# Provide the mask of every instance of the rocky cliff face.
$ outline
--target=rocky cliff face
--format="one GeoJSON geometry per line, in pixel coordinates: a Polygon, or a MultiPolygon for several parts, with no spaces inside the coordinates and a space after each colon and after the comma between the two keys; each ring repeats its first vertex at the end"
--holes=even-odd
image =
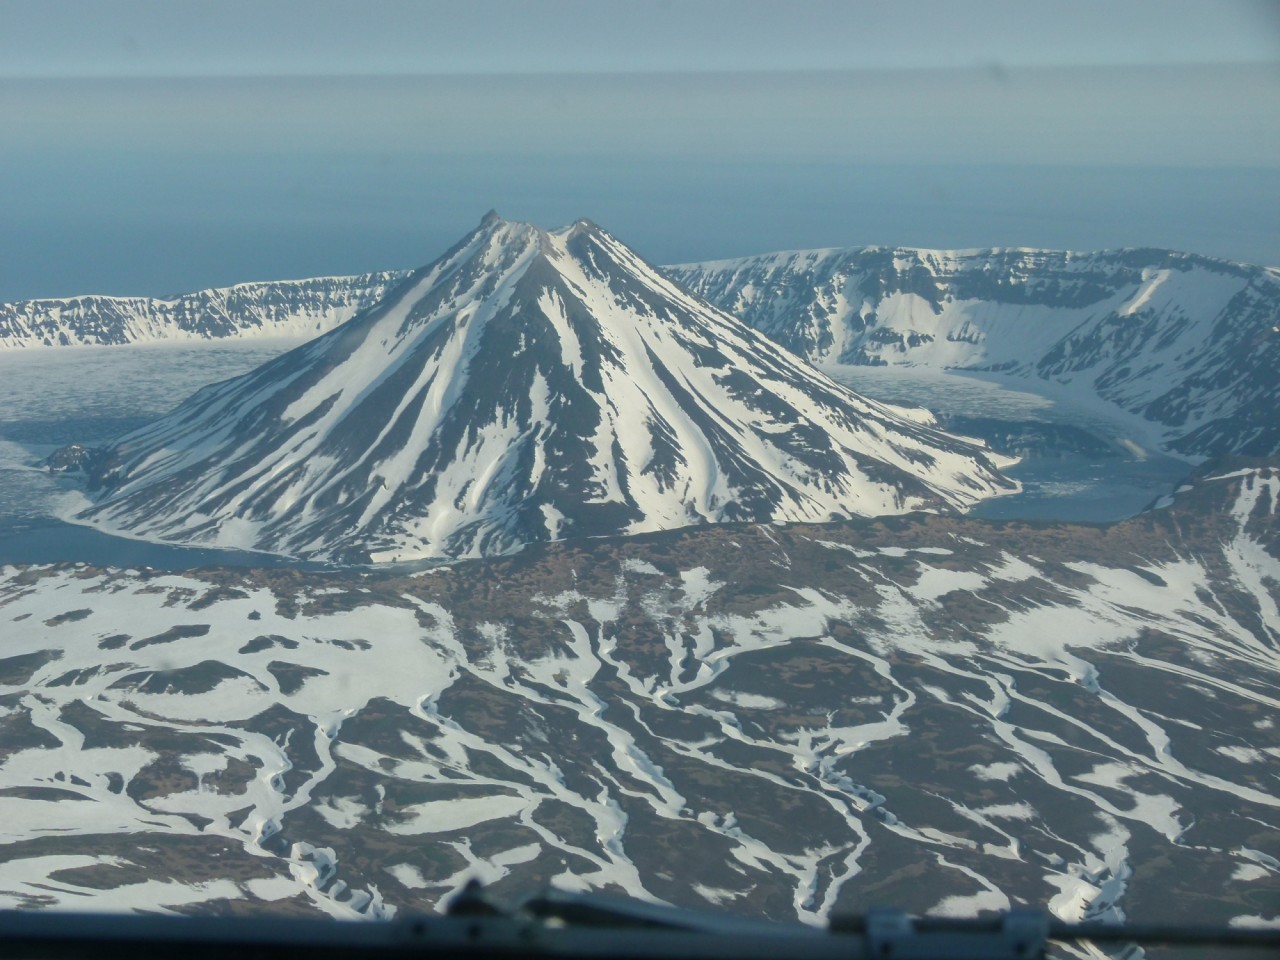
{"type": "Polygon", "coordinates": [[[273,337],[310,337],[333,329],[387,294],[404,275],[391,271],[355,276],[240,284],[232,287],[200,291],[167,298],[84,296],[0,304],[0,349],[92,345],[120,345],[134,343],[273,337]]]}
{"type": "Polygon", "coordinates": [[[1026,388],[1101,400],[1149,420],[1168,449],[1207,457],[1235,453],[1265,455],[1280,450],[1280,419],[1272,415],[1280,398],[1280,271],[1160,250],[1126,250],[1084,254],[1029,250],[942,251],[906,248],[864,248],[786,253],[665,268],[671,277],[813,362],[915,366],[996,372],[1029,381],[1026,388]]]}

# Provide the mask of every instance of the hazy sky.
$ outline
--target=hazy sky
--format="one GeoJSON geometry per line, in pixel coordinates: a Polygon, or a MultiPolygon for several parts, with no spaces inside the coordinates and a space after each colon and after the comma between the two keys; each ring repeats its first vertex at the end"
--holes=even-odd
{"type": "Polygon", "coordinates": [[[589,215],[657,262],[719,257],[790,247],[882,243],[934,246],[1173,247],[1280,265],[1280,2],[1258,2],[836,2],[387,2],[382,3],[94,0],[55,3],[0,0],[0,213],[0,300],[84,292],[160,293],[243,280],[417,266],[439,254],[488,209],[553,225],[589,215]]]}
{"type": "Polygon", "coordinates": [[[1280,11],[1268,0],[1082,0],[1054,3],[1019,0],[665,0],[453,0],[446,2],[423,0],[216,0],[3,0],[0,4],[0,71],[9,76],[111,76],[581,72],[720,70],[813,70],[866,68],[1068,65],[1275,61],[1280,50],[1280,11]]]}

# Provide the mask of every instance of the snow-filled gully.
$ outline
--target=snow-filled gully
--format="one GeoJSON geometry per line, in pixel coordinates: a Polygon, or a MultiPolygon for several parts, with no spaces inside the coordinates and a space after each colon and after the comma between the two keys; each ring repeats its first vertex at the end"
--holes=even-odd
{"type": "Polygon", "coordinates": [[[670,577],[641,559],[619,562],[611,593],[570,590],[527,598],[543,639],[533,644],[517,622],[467,620],[416,588],[323,613],[293,610],[265,585],[219,587],[198,577],[68,568],[0,571],[0,616],[7,642],[0,668],[1,905],[183,910],[232,899],[305,902],[333,916],[385,916],[402,907],[436,907],[472,875],[511,889],[542,882],[817,920],[890,897],[912,909],[957,914],[1033,901],[1068,919],[1125,916],[1133,900],[1150,913],[1155,880],[1138,868],[1162,857],[1179,870],[1196,861],[1242,899],[1277,888],[1278,789],[1280,670],[1266,632],[1235,617],[1222,599],[1233,589],[1274,604],[1280,564],[1242,531],[1252,509],[1240,508],[1241,531],[1216,574],[1190,554],[1148,566],[1146,576],[1075,562],[1068,582],[1050,583],[1049,567],[990,550],[968,559],[949,549],[873,548],[793,537],[778,575],[783,599],[736,612],[724,603],[727,587],[699,566],[670,577]],[[837,563],[845,590],[786,581],[800,549],[837,563]],[[137,876],[144,847],[173,868],[137,876]]]}

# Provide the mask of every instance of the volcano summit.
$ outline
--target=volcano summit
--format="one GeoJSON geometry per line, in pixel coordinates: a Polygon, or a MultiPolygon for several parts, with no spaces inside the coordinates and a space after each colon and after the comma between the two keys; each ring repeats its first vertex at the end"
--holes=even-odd
{"type": "Polygon", "coordinates": [[[110,532],[172,543],[260,550],[311,559],[357,562],[493,555],[512,551],[529,542],[652,531],[723,521],[808,521],[966,506],[1018,486],[998,473],[999,459],[979,444],[937,432],[928,413],[875,403],[838,386],[768,339],[672,282],[609,234],[585,220],[551,233],[490,214],[460,243],[345,324],[245,375],[202,389],[167,416],[93,453],[91,483],[98,500],[75,519],[110,532]]]}

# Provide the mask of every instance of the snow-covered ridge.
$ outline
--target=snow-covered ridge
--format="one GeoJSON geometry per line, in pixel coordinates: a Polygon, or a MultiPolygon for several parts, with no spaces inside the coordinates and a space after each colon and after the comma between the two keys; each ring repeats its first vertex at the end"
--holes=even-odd
{"type": "Polygon", "coordinates": [[[64,346],[103,345],[238,338],[315,336],[333,329],[385,295],[406,273],[385,271],[360,275],[238,284],[165,298],[93,295],[31,300],[0,304],[0,350],[64,346]]]}
{"type": "Polygon", "coordinates": [[[451,250],[352,321],[242,377],[204,388],[170,415],[119,440],[96,463],[105,492],[80,518],[112,532],[169,542],[256,549],[319,559],[405,560],[503,553],[535,541],[660,530],[702,523],[755,520],[809,521],[955,507],[1017,488],[996,471],[1001,461],[978,444],[936,432],[927,413],[875,403],[840,387],[769,339],[683,290],[607,233],[584,220],[553,232],[491,216],[451,250]]]}
{"type": "Polygon", "coordinates": [[[815,363],[909,365],[990,372],[1030,381],[1028,389],[1098,398],[1156,424],[1166,447],[1189,455],[1268,454],[1280,449],[1280,419],[1272,415],[1280,390],[1280,271],[1170,251],[1141,249],[1080,253],[1022,249],[958,250],[871,247],[784,252],[663,268],[684,285],[815,363]]]}

